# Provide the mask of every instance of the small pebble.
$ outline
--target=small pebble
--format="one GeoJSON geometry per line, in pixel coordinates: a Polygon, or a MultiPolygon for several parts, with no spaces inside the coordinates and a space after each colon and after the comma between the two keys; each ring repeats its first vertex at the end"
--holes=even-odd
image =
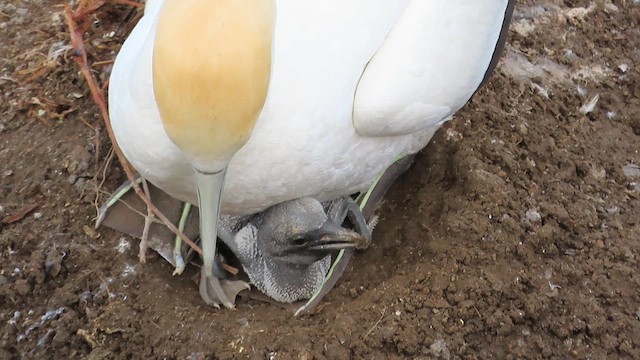
{"type": "Polygon", "coordinates": [[[448,348],[447,344],[444,340],[440,339],[432,343],[429,348],[431,355],[432,355],[437,359],[445,359],[447,360],[451,358],[450,350],[448,348]]]}
{"type": "Polygon", "coordinates": [[[60,347],[64,345],[68,342],[70,334],[69,333],[66,329],[58,329],[52,339],[52,345],[57,346],[55,347],[60,347]]]}
{"type": "Polygon", "coordinates": [[[629,178],[633,178],[640,177],[640,166],[635,164],[628,164],[624,166],[623,167],[623,173],[629,178]]]}
{"type": "Polygon", "coordinates": [[[89,167],[89,164],[91,160],[91,155],[88,150],[84,147],[77,144],[69,154],[65,162],[65,167],[70,175],[79,175],[86,171],[89,167]]]}
{"type": "Polygon", "coordinates": [[[20,318],[21,314],[21,312],[19,311],[15,311],[13,316],[8,322],[8,324],[12,325],[16,325],[19,318],[20,318]]]}
{"type": "Polygon", "coordinates": [[[14,284],[14,288],[17,293],[22,296],[26,295],[31,291],[31,287],[27,280],[23,279],[18,279],[14,284]]]}
{"type": "Polygon", "coordinates": [[[594,179],[598,180],[602,180],[606,178],[606,170],[602,167],[598,167],[600,166],[593,165],[590,170],[589,173],[594,179]]]}
{"type": "Polygon", "coordinates": [[[532,224],[541,222],[541,216],[537,211],[533,209],[528,209],[525,215],[525,219],[527,222],[532,224]]]}
{"type": "Polygon", "coordinates": [[[525,123],[518,123],[515,128],[518,134],[523,135],[521,136],[526,136],[528,132],[528,129],[525,123]]]}
{"type": "Polygon", "coordinates": [[[51,329],[49,329],[42,337],[41,336],[37,342],[37,344],[39,347],[43,347],[50,343],[54,335],[54,331],[51,329]]]}
{"type": "Polygon", "coordinates": [[[98,238],[99,237],[99,233],[92,227],[88,225],[84,225],[83,228],[84,234],[94,239],[98,238]]]}
{"type": "Polygon", "coordinates": [[[130,249],[131,246],[129,241],[126,238],[122,237],[124,238],[120,238],[117,248],[118,252],[121,254],[123,254],[130,249]]]}

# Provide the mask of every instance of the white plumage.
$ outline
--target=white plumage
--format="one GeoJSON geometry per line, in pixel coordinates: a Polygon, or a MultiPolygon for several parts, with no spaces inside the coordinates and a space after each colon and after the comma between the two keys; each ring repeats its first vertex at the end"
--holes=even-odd
{"type": "MultiPolygon", "coordinates": [[[[421,150],[442,123],[465,104],[479,86],[490,63],[503,23],[508,0],[278,0],[271,81],[266,103],[249,141],[230,162],[223,194],[222,212],[228,214],[251,214],[286,200],[308,196],[324,201],[367,189],[374,179],[398,157],[421,150]]],[[[110,83],[109,102],[112,124],[118,143],[131,163],[147,179],[177,199],[198,204],[193,169],[182,153],[166,136],[154,98],[152,83],[152,52],[157,16],[163,0],[147,4],[146,13],[123,46],[114,66],[110,83]]]]}

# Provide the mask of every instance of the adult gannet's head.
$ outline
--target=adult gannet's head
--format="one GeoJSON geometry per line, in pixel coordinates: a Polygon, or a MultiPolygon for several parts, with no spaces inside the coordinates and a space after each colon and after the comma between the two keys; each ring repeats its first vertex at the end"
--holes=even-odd
{"type": "Polygon", "coordinates": [[[221,289],[217,279],[212,276],[220,198],[227,165],[233,156],[248,140],[266,99],[270,77],[272,41],[275,19],[275,0],[165,0],[158,19],[153,56],[153,85],[155,97],[165,130],[169,137],[183,153],[195,170],[200,210],[200,229],[203,248],[204,268],[200,291],[206,302],[216,304],[220,302],[229,307],[234,306],[221,289]]]}
{"type": "Polygon", "coordinates": [[[231,158],[247,141],[264,104],[270,79],[272,38],[275,16],[275,0],[165,0],[159,17],[153,56],[153,70],[154,92],[165,130],[170,138],[183,152],[198,171],[211,173],[223,170],[231,158]]]}

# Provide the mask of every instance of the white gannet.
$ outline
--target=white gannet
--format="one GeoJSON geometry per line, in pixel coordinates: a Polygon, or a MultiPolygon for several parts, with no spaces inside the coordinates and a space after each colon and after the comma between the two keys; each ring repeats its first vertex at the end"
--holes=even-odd
{"type": "Polygon", "coordinates": [[[211,264],[215,247],[217,214],[250,215],[290,200],[308,197],[325,203],[366,189],[397,159],[424,148],[437,129],[470,99],[494,64],[515,0],[335,0],[313,1],[283,0],[156,0],[148,3],[144,15],[122,47],[110,78],[109,105],[113,130],[126,157],[143,177],[175,198],[194,204],[198,203],[198,190],[211,198],[201,210],[201,231],[205,261],[202,297],[231,306],[212,275],[211,264]],[[214,197],[223,189],[220,207],[214,197]],[[162,82],[166,71],[172,79],[162,82]],[[270,27],[276,22],[272,39],[270,27]],[[251,134],[251,126],[259,114],[251,134]]]}

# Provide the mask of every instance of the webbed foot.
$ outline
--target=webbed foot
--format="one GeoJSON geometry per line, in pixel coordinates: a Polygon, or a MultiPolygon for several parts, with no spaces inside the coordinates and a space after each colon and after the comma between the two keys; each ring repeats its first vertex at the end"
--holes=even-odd
{"type": "Polygon", "coordinates": [[[208,304],[218,308],[222,305],[226,308],[235,308],[235,301],[239,293],[245,290],[250,290],[250,286],[247,282],[240,280],[219,279],[216,275],[207,277],[203,268],[201,271],[201,276],[199,288],[202,299],[208,304]]]}

